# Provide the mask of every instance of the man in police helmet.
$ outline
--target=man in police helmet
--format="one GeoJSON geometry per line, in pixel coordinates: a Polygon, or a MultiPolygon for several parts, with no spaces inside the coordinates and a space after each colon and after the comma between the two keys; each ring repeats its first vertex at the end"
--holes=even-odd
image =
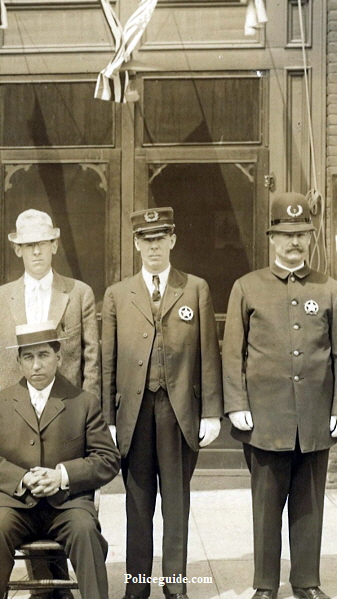
{"type": "Polygon", "coordinates": [[[312,270],[306,262],[313,226],[306,197],[297,193],[283,193],[273,201],[271,209],[271,225],[267,232],[277,257],[271,266],[248,274],[235,282],[229,301],[223,348],[223,359],[225,410],[231,420],[233,437],[242,441],[247,464],[251,473],[254,533],[255,599],[276,599],[280,580],[282,510],[288,499],[288,508],[291,566],[290,579],[294,596],[299,599],[328,599],[320,588],[319,570],[324,494],[329,448],[335,443],[337,407],[336,381],[337,303],[337,282],[326,275],[312,270]]]}

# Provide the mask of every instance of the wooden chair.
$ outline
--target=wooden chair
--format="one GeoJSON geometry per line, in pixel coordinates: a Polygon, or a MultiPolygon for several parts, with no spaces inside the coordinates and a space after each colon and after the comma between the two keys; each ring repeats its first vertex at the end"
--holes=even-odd
{"type": "MultiPolygon", "coordinates": [[[[52,540],[45,539],[41,540],[37,540],[20,545],[16,550],[15,555],[15,560],[27,560],[42,559],[50,562],[62,556],[66,557],[63,547],[59,543],[52,540]]],[[[37,579],[29,579],[26,574],[21,580],[10,580],[7,587],[7,594],[12,591],[15,592],[23,590],[27,590],[32,594],[36,591],[44,590],[46,592],[55,589],[78,589],[78,584],[76,579],[45,579],[41,580],[37,579]]],[[[100,490],[96,490],[94,500],[96,511],[99,512],[100,490]]]]}

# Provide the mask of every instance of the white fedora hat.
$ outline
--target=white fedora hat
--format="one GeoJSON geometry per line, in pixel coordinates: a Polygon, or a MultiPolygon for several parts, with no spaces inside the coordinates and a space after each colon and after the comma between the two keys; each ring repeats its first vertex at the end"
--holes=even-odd
{"type": "Polygon", "coordinates": [[[8,234],[9,241],[19,244],[30,243],[53,240],[60,237],[60,228],[54,228],[51,218],[47,213],[34,209],[30,209],[21,213],[16,220],[16,232],[8,234]]]}

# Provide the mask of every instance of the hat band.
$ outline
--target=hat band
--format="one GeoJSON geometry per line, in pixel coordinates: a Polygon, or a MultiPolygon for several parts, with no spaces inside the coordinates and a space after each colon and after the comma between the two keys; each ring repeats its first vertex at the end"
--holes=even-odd
{"type": "Polygon", "coordinates": [[[272,226],[283,223],[306,223],[311,224],[311,219],[309,218],[299,218],[293,217],[295,218],[285,219],[276,219],[271,221],[271,224],[272,226]]]}
{"type": "Polygon", "coordinates": [[[28,345],[32,344],[49,342],[52,341],[57,340],[57,332],[51,329],[43,331],[33,332],[22,334],[17,335],[17,342],[18,346],[28,345]]]}

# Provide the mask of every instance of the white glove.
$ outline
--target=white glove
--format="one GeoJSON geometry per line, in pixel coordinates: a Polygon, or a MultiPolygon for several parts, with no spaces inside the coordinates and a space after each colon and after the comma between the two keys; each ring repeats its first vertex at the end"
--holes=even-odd
{"type": "Polygon", "coordinates": [[[241,411],[235,411],[228,414],[231,421],[233,425],[240,430],[245,431],[252,430],[253,426],[253,421],[251,413],[249,410],[245,410],[241,411]]]}
{"type": "Polygon", "coordinates": [[[116,426],[114,425],[108,425],[109,427],[110,433],[113,440],[115,444],[117,443],[116,438],[116,426]]]}
{"type": "Polygon", "coordinates": [[[330,431],[331,435],[333,438],[337,437],[337,417],[335,416],[331,416],[330,421],[330,431]]]}
{"type": "Polygon", "coordinates": [[[199,434],[200,441],[199,444],[200,447],[204,447],[208,445],[218,437],[221,427],[220,418],[212,417],[202,418],[200,423],[199,434]]]}

